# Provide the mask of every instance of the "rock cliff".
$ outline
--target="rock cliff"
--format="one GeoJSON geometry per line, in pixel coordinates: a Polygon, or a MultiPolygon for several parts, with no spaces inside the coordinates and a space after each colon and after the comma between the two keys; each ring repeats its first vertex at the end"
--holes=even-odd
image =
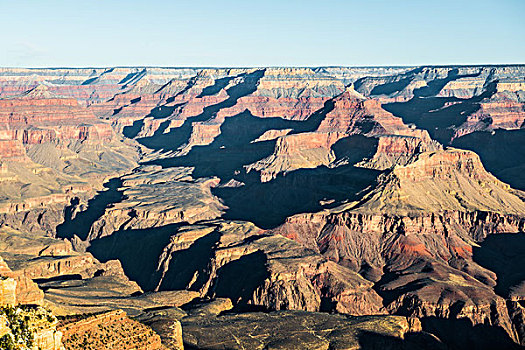
{"type": "Polygon", "coordinates": [[[525,90],[523,65],[503,66],[259,68],[166,68],[144,67],[80,69],[0,69],[0,266],[0,304],[41,304],[71,321],[64,340],[70,346],[101,347],[96,329],[102,327],[115,348],[128,348],[133,339],[150,348],[181,348],[182,343],[194,348],[237,347],[293,348],[293,344],[324,348],[376,346],[398,348],[424,346],[465,348],[449,329],[459,330],[472,344],[505,349],[524,342],[522,272],[512,267],[523,265],[516,251],[525,225],[524,185],[521,179],[525,90]],[[283,337],[265,335],[276,327],[286,330],[283,337]],[[150,329],[131,320],[129,316],[148,325],[150,329]],[[222,331],[211,335],[210,327],[222,331]]]}
{"type": "Polygon", "coordinates": [[[76,321],[66,320],[62,321],[59,327],[63,334],[63,342],[67,349],[99,349],[103,348],[108,349],[149,349],[156,350],[165,348],[161,343],[160,337],[150,329],[142,324],[126,317],[126,313],[122,311],[114,311],[100,314],[76,321]]]}

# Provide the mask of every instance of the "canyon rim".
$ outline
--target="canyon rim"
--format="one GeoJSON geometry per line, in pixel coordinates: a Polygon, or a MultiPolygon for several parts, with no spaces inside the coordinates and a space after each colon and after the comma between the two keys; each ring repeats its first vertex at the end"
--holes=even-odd
{"type": "Polygon", "coordinates": [[[440,1],[275,1],[94,1],[83,3],[25,0],[0,6],[0,45],[0,350],[320,349],[324,350],[525,349],[525,47],[522,42],[524,3],[518,0],[440,1]]]}

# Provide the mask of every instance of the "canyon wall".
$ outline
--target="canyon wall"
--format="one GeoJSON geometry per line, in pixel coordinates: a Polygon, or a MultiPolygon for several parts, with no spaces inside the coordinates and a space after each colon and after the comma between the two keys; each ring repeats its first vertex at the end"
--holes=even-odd
{"type": "MultiPolygon", "coordinates": [[[[196,300],[213,303],[228,298],[235,314],[257,311],[297,310],[358,315],[396,315],[420,320],[424,331],[441,336],[439,322],[469,322],[470,338],[480,326],[499,333],[498,340],[524,344],[522,275],[495,258],[506,254],[524,230],[525,216],[522,145],[525,109],[524,66],[504,66],[260,68],[190,68],[0,69],[0,223],[3,235],[15,243],[0,248],[7,279],[0,281],[3,305],[16,304],[11,291],[28,302],[44,304],[63,315],[124,309],[133,317],[159,319],[158,330],[170,333],[182,317],[177,307],[187,307],[186,324],[190,331],[183,342],[196,345],[195,337],[205,339],[195,325],[213,324],[228,328],[228,318],[192,319],[196,300]],[[152,313],[169,305],[167,294],[176,291],[192,294],[191,298],[162,315],[152,313]],[[84,299],[83,305],[75,304],[70,295],[84,299]]],[[[115,310],[107,322],[128,330],[140,327],[115,310]]],[[[149,345],[161,347],[171,336],[139,331],[149,345]]],[[[267,322],[259,316],[249,322],[267,322]]],[[[88,339],[91,333],[78,329],[88,339]]]]}

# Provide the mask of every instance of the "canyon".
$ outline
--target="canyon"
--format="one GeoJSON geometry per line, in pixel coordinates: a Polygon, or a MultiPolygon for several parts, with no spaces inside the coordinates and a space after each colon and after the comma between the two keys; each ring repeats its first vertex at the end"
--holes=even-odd
{"type": "Polygon", "coordinates": [[[525,236],[525,66],[519,65],[470,66],[267,68],[171,68],[147,67],[83,68],[0,68],[0,304],[5,308],[22,308],[31,313],[50,313],[49,322],[33,333],[42,349],[98,349],[103,344],[112,349],[420,349],[518,349],[525,346],[525,273],[522,268],[525,236]]]}

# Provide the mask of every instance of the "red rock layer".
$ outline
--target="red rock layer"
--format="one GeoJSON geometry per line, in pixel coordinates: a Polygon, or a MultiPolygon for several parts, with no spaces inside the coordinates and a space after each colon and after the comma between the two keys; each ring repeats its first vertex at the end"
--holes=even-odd
{"type": "Polygon", "coordinates": [[[25,153],[21,144],[38,144],[46,142],[62,142],[70,140],[88,141],[110,141],[114,134],[110,125],[99,120],[91,113],[79,105],[75,99],[63,98],[28,98],[6,99],[0,101],[0,151],[3,158],[21,157],[25,153]]]}
{"type": "Polygon", "coordinates": [[[381,108],[379,101],[372,99],[364,99],[363,97],[357,96],[355,92],[347,91],[334,99],[334,109],[328,113],[319,126],[317,131],[324,132],[340,132],[349,135],[361,133],[372,134],[384,134],[395,133],[399,130],[407,129],[400,118],[394,116],[381,108]]]}
{"type": "Polygon", "coordinates": [[[385,214],[368,214],[353,212],[345,212],[337,214],[320,213],[316,214],[299,214],[287,219],[285,224],[271,231],[300,242],[317,251],[323,252],[337,261],[353,259],[357,267],[364,262],[373,263],[381,265],[383,260],[381,249],[394,251],[398,248],[403,249],[415,256],[432,256],[446,260],[459,255],[466,257],[471,256],[472,244],[464,241],[463,237],[479,240],[490,234],[509,232],[518,232],[525,227],[525,219],[516,216],[493,213],[475,212],[456,212],[430,213],[415,217],[401,217],[385,214]],[[392,235],[403,237],[392,246],[384,246],[380,241],[392,235]],[[367,242],[365,246],[355,247],[360,241],[367,242]],[[358,262],[354,256],[361,257],[358,262]]]}
{"type": "Polygon", "coordinates": [[[468,117],[466,122],[458,132],[458,134],[464,135],[466,133],[485,128],[488,126],[495,129],[497,128],[508,129],[518,129],[525,123],[525,104],[507,99],[502,101],[500,100],[484,102],[480,104],[480,110],[468,117]]]}
{"type": "MultiPolygon", "coordinates": [[[[217,113],[216,117],[209,121],[194,123],[191,138],[189,143],[191,146],[198,145],[206,145],[211,143],[220,133],[220,127],[226,118],[243,112],[248,109],[252,115],[263,118],[268,118],[277,117],[294,120],[303,120],[322,107],[327,98],[316,98],[312,97],[296,98],[278,98],[258,96],[246,96],[239,99],[233,107],[222,109],[217,113]]],[[[221,102],[222,99],[215,97],[214,99],[206,98],[188,100],[187,104],[181,108],[179,113],[176,118],[185,118],[201,113],[204,107],[221,102]]]]}
{"type": "Polygon", "coordinates": [[[26,153],[22,143],[20,140],[0,140],[0,153],[3,159],[22,159],[25,157],[26,153]]]}
{"type": "Polygon", "coordinates": [[[482,212],[447,212],[436,214],[428,214],[417,217],[399,217],[388,215],[345,212],[337,214],[301,214],[290,218],[280,227],[273,231],[295,240],[321,253],[330,259],[361,273],[370,280],[377,281],[376,290],[394,295],[385,307],[390,311],[420,317],[430,316],[468,318],[475,324],[488,324],[501,326],[514,338],[512,326],[504,299],[496,295],[492,289],[496,284],[496,275],[474,263],[472,259],[473,239],[479,240],[489,234],[522,231],[525,227],[525,219],[516,216],[482,212]],[[457,316],[450,316],[450,306],[460,302],[463,306],[457,316]],[[386,270],[392,276],[381,282],[381,277],[386,270]]]}
{"type": "Polygon", "coordinates": [[[248,168],[261,171],[261,180],[266,181],[273,179],[278,173],[290,171],[300,168],[314,168],[320,165],[327,165],[334,159],[330,155],[331,147],[339,140],[350,135],[362,134],[379,137],[379,144],[375,155],[365,166],[381,169],[386,169],[396,165],[399,161],[404,165],[416,154],[420,152],[439,149],[439,145],[431,139],[426,131],[410,128],[403,123],[401,119],[382,109],[380,103],[376,100],[366,99],[351,89],[348,90],[333,100],[334,105],[332,110],[328,112],[315,132],[281,136],[277,140],[274,152],[270,157],[249,166],[248,168]]]}
{"type": "MultiPolygon", "coordinates": [[[[141,119],[151,114],[152,111],[160,106],[161,109],[173,109],[173,112],[167,114],[159,119],[155,119],[149,126],[154,127],[148,129],[146,125],[138,136],[152,135],[160,125],[167,118],[172,121],[174,127],[178,126],[189,117],[197,116],[203,112],[204,108],[221,102],[227,98],[226,94],[223,90],[220,94],[212,96],[197,97],[196,93],[194,92],[178,96],[169,96],[167,92],[141,95],[127,95],[129,94],[118,95],[111,101],[106,104],[110,106],[105,108],[102,115],[110,115],[115,113],[111,118],[113,124],[120,133],[125,126],[132,125],[135,120],[141,119]],[[130,97],[140,98],[139,102],[130,103],[130,97]],[[165,102],[169,99],[170,102],[165,102]]],[[[102,110],[100,106],[97,109],[102,110]]],[[[97,114],[101,114],[100,110],[97,114]]],[[[89,108],[95,108],[94,106],[89,108]]]]}
{"type": "Polygon", "coordinates": [[[476,180],[484,179],[488,179],[489,175],[484,169],[479,158],[474,152],[467,151],[456,150],[452,152],[438,152],[427,157],[420,158],[417,164],[396,168],[396,175],[405,179],[415,182],[422,181],[428,178],[437,179],[437,178],[444,179],[451,177],[452,171],[458,171],[463,173],[476,180]]]}
{"type": "Polygon", "coordinates": [[[422,130],[409,130],[403,131],[401,129],[397,135],[380,135],[376,152],[372,159],[362,165],[381,170],[391,168],[397,165],[405,165],[415,159],[416,155],[422,152],[436,151],[442,149],[441,145],[431,139],[427,132],[422,130]]]}
{"type": "MultiPolygon", "coordinates": [[[[375,288],[381,296],[386,296],[386,307],[389,311],[420,317],[430,316],[447,317],[467,317],[475,324],[488,324],[501,326],[514,338],[507,307],[504,299],[494,293],[493,288],[496,284],[496,275],[473,262],[473,248],[489,234],[523,232],[525,223],[523,202],[506,186],[484,170],[478,156],[472,152],[450,149],[445,151],[430,152],[419,155],[417,160],[405,166],[396,166],[386,179],[388,184],[379,192],[372,192],[359,203],[353,203],[333,210],[311,214],[299,214],[288,218],[284,224],[271,231],[294,240],[322,254],[331,260],[360,272],[367,278],[376,282],[375,288]],[[452,316],[448,308],[456,303],[462,304],[458,316],[452,316]]],[[[402,153],[408,149],[400,147],[402,153]]]]}
{"type": "Polygon", "coordinates": [[[282,155],[292,155],[306,149],[310,149],[321,148],[328,149],[344,135],[337,133],[303,133],[299,134],[286,135],[278,138],[276,145],[276,153],[282,155]]]}

